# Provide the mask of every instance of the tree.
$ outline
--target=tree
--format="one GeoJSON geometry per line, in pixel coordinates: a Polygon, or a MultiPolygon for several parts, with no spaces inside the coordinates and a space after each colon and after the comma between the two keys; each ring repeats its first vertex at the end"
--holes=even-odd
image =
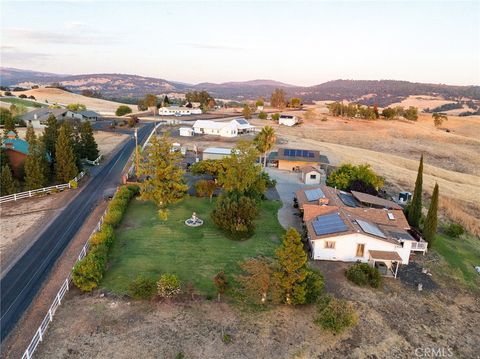
{"type": "Polygon", "coordinates": [[[228,192],[236,192],[242,194],[246,193],[250,189],[257,179],[261,172],[261,168],[255,163],[258,156],[258,151],[248,142],[240,141],[232,151],[230,156],[226,157],[222,160],[225,168],[225,172],[220,172],[218,180],[219,184],[228,192]]]}
{"type": "Polygon", "coordinates": [[[212,219],[216,226],[223,230],[231,239],[242,239],[250,237],[254,233],[255,227],[254,221],[258,213],[256,202],[252,199],[243,195],[239,195],[238,193],[224,193],[218,200],[214,209],[211,214],[212,219]]]}
{"type": "Polygon", "coordinates": [[[299,98],[291,98],[290,102],[290,106],[293,108],[300,108],[301,106],[301,99],[299,98]]]}
{"type": "Polygon", "coordinates": [[[154,202],[159,209],[159,214],[161,218],[165,219],[167,215],[166,209],[168,205],[178,202],[184,197],[188,188],[183,179],[184,171],[178,164],[180,159],[181,154],[172,150],[172,145],[167,135],[165,135],[159,139],[155,136],[153,136],[140,161],[140,175],[146,178],[140,185],[141,198],[145,200],[150,200],[154,202]]]}
{"type": "Polygon", "coordinates": [[[422,194],[423,188],[422,190],[423,182],[423,153],[421,156],[416,179],[414,192],[411,203],[408,206],[408,211],[407,213],[408,217],[408,221],[411,226],[418,228],[420,223],[420,221],[422,214],[422,194]]]}
{"type": "Polygon", "coordinates": [[[6,163],[2,166],[1,170],[0,179],[0,188],[1,196],[3,196],[11,194],[16,193],[18,189],[18,186],[16,182],[13,177],[12,172],[8,164],[6,163]]]}
{"type": "Polygon", "coordinates": [[[384,116],[386,120],[391,120],[396,116],[396,112],[395,109],[388,107],[382,110],[382,116],[384,116]]]}
{"type": "Polygon", "coordinates": [[[31,124],[27,126],[27,127],[25,139],[28,143],[30,145],[34,144],[37,140],[37,138],[33,127],[31,124]]]}
{"type": "Polygon", "coordinates": [[[289,228],[283,238],[282,246],[276,250],[276,257],[278,261],[279,267],[278,271],[275,273],[277,277],[284,294],[284,301],[288,304],[303,304],[306,300],[306,285],[305,281],[308,274],[306,267],[307,260],[307,256],[303,248],[300,234],[293,228],[289,228]]]}
{"type": "Polygon", "coordinates": [[[216,177],[220,176],[220,173],[224,172],[226,168],[223,160],[203,160],[192,164],[189,168],[190,172],[195,175],[199,175],[206,174],[216,177]]]}
{"type": "Polygon", "coordinates": [[[252,111],[250,107],[246,104],[245,104],[242,111],[243,117],[246,119],[251,119],[252,117],[252,111]]]}
{"type": "Polygon", "coordinates": [[[258,118],[262,120],[266,120],[268,116],[266,112],[262,111],[258,114],[258,118]]]}
{"type": "Polygon", "coordinates": [[[438,127],[442,125],[443,123],[443,122],[448,120],[448,118],[446,115],[438,113],[433,113],[432,116],[434,123],[435,127],[438,127]]]}
{"type": "Polygon", "coordinates": [[[254,303],[265,304],[267,300],[280,301],[281,296],[278,290],[280,288],[276,284],[274,275],[275,267],[275,263],[265,258],[251,258],[240,264],[240,266],[244,273],[236,278],[245,293],[254,303]]]}
{"type": "Polygon", "coordinates": [[[258,151],[263,154],[264,158],[264,167],[266,167],[267,161],[267,154],[273,147],[275,143],[276,139],[275,131],[271,126],[266,126],[262,128],[261,132],[256,135],[254,142],[258,151]]]}
{"type": "Polygon", "coordinates": [[[224,271],[222,271],[217,273],[213,279],[217,292],[218,298],[216,299],[220,302],[221,295],[223,295],[228,287],[228,282],[226,277],[224,271]]]}
{"type": "Polygon", "coordinates": [[[2,125],[2,127],[5,123],[5,120],[8,118],[12,118],[12,114],[9,109],[2,107],[0,107],[0,125],[2,125]]]}
{"type": "Polygon", "coordinates": [[[76,164],[76,159],[73,146],[72,141],[69,135],[71,132],[67,123],[65,121],[60,127],[58,134],[58,138],[55,147],[55,160],[56,158],[55,167],[56,179],[62,183],[66,183],[68,182],[77,175],[78,171],[76,164]]]}
{"type": "Polygon", "coordinates": [[[15,126],[15,121],[13,117],[11,116],[5,115],[4,119],[3,117],[4,128],[3,137],[6,138],[9,132],[13,131],[16,135],[16,137],[18,137],[18,133],[15,126]]]}
{"type": "Polygon", "coordinates": [[[263,107],[264,105],[264,99],[262,98],[260,98],[256,101],[255,105],[258,109],[258,107],[263,107]]]}
{"type": "Polygon", "coordinates": [[[276,88],[274,91],[271,95],[270,102],[271,106],[277,108],[284,108],[286,104],[285,98],[285,94],[284,90],[276,88]]]}
{"type": "Polygon", "coordinates": [[[29,149],[24,165],[25,177],[25,188],[28,190],[32,190],[44,187],[48,182],[49,166],[46,157],[45,147],[42,142],[38,141],[32,127],[29,126],[31,133],[27,130],[29,149]]]}
{"type": "Polygon", "coordinates": [[[335,187],[342,190],[356,190],[364,188],[368,189],[373,187],[375,189],[383,187],[385,181],[373,171],[370,165],[366,164],[356,166],[348,163],[342,165],[328,176],[327,183],[328,186],[335,187]]]}
{"type": "Polygon", "coordinates": [[[50,115],[47,120],[46,125],[43,132],[42,141],[45,146],[45,150],[50,154],[51,158],[55,159],[55,149],[58,136],[59,125],[57,120],[54,115],[50,115]]]}
{"type": "Polygon", "coordinates": [[[80,158],[86,158],[92,161],[98,158],[99,153],[97,144],[94,137],[93,133],[93,129],[90,122],[88,121],[81,124],[80,131],[80,136],[81,154],[80,158]]]}
{"type": "Polygon", "coordinates": [[[423,230],[423,235],[426,241],[432,246],[437,232],[438,216],[437,214],[438,210],[439,192],[439,188],[438,183],[436,183],[434,189],[429,209],[424,223],[423,230]]]}
{"type": "Polygon", "coordinates": [[[165,298],[170,298],[174,297],[180,293],[181,289],[181,284],[179,279],[176,275],[172,274],[163,274],[157,283],[157,288],[159,296],[165,298]]]}
{"type": "Polygon", "coordinates": [[[124,105],[120,105],[115,112],[116,116],[123,116],[132,112],[132,109],[128,106],[124,105]]]}
{"type": "Polygon", "coordinates": [[[74,104],[70,104],[65,107],[69,110],[77,112],[81,111],[85,111],[86,110],[86,106],[84,104],[78,103],[72,103],[74,104]]]}
{"type": "Polygon", "coordinates": [[[275,113],[271,115],[271,119],[276,122],[278,122],[280,117],[280,114],[279,113],[275,113]]]}
{"type": "Polygon", "coordinates": [[[411,106],[406,110],[405,109],[403,116],[407,119],[413,121],[417,121],[418,117],[418,108],[411,106]]]}
{"type": "Polygon", "coordinates": [[[162,104],[164,107],[168,107],[171,103],[167,95],[165,95],[163,101],[162,100],[162,104]]]}

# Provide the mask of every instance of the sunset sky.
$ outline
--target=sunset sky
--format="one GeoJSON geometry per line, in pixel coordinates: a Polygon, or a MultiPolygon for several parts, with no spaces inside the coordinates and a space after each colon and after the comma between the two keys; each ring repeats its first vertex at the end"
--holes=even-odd
{"type": "Polygon", "coordinates": [[[292,2],[185,2],[89,1],[23,2],[1,1],[1,66],[69,74],[96,73],[129,73],[191,83],[237,81],[256,79],[271,79],[299,85],[312,85],[335,79],[391,79],[464,85],[480,85],[480,2],[432,2],[292,2]]]}

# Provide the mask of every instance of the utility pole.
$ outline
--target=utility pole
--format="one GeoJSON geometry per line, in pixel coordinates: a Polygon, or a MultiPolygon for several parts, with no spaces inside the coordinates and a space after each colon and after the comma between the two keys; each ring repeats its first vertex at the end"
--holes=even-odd
{"type": "Polygon", "coordinates": [[[135,157],[136,164],[135,165],[136,168],[135,169],[137,181],[138,181],[139,173],[139,158],[138,141],[138,137],[137,128],[135,128],[135,148],[136,152],[135,157]]]}

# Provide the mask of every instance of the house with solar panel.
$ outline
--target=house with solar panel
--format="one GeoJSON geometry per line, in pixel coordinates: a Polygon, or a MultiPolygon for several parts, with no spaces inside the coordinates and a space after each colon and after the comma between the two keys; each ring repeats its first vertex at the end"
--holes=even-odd
{"type": "Polygon", "coordinates": [[[235,119],[228,122],[222,122],[207,120],[198,120],[194,122],[193,129],[195,134],[199,134],[214,135],[224,137],[235,137],[239,135],[246,134],[255,131],[255,126],[251,125],[248,121],[242,118],[238,118],[240,119],[235,119]]]}
{"type": "Polygon", "coordinates": [[[399,265],[408,264],[412,252],[418,252],[425,253],[427,249],[427,242],[413,235],[404,213],[395,202],[385,200],[375,197],[379,201],[357,194],[352,194],[326,186],[318,186],[300,189],[296,193],[296,200],[302,213],[312,259],[349,262],[367,262],[385,271],[381,274],[396,277],[399,265]],[[368,202],[361,202],[358,198],[368,202]]]}
{"type": "Polygon", "coordinates": [[[281,170],[285,170],[299,172],[302,167],[312,167],[319,168],[323,164],[329,164],[328,157],[321,155],[319,151],[314,150],[310,150],[290,148],[280,148],[276,151],[272,152],[269,156],[269,162],[277,167],[281,170]]]}

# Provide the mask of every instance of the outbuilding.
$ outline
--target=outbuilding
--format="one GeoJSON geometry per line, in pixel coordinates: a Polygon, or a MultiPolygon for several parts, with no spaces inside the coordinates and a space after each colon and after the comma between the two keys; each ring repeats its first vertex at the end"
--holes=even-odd
{"type": "Polygon", "coordinates": [[[325,184],[326,176],[324,171],[315,167],[311,166],[305,166],[300,168],[301,175],[301,179],[304,184],[312,185],[319,184],[325,184]]]}
{"type": "Polygon", "coordinates": [[[179,135],[183,137],[189,137],[194,136],[194,132],[193,128],[189,127],[180,127],[179,130],[179,135]]]}
{"type": "Polygon", "coordinates": [[[296,125],[299,121],[297,116],[291,115],[281,114],[279,118],[279,123],[280,125],[291,126],[289,127],[296,125]]]}
{"type": "Polygon", "coordinates": [[[228,148],[214,147],[209,147],[204,150],[202,155],[202,159],[205,160],[219,160],[224,158],[230,156],[232,149],[228,148]]]}

